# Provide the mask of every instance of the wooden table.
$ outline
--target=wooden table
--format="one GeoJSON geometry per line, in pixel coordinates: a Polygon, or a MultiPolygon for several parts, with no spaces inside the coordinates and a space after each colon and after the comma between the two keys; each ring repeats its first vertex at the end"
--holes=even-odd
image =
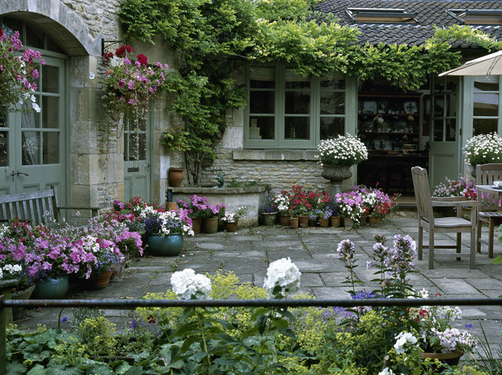
{"type": "Polygon", "coordinates": [[[500,199],[502,192],[502,186],[501,188],[497,188],[492,185],[476,185],[476,189],[479,193],[480,191],[483,192],[496,194],[500,199]]]}

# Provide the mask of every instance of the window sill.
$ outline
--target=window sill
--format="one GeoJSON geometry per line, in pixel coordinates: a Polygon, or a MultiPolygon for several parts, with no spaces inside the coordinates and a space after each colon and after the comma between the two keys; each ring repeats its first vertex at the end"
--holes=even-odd
{"type": "Polygon", "coordinates": [[[233,160],[242,161],[248,160],[265,161],[311,161],[316,162],[317,158],[314,156],[318,154],[318,150],[298,150],[268,149],[252,150],[234,150],[232,156],[233,160]]]}

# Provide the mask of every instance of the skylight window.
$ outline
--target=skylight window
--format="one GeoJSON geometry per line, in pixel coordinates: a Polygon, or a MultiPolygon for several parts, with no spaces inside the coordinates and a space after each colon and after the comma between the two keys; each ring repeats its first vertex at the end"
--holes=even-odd
{"type": "Polygon", "coordinates": [[[451,9],[447,11],[466,24],[483,25],[487,24],[492,25],[502,25],[502,10],[496,9],[451,9]]]}
{"type": "Polygon", "coordinates": [[[348,8],[346,11],[349,16],[354,22],[361,23],[417,23],[417,20],[415,18],[416,14],[408,13],[403,9],[377,8],[348,8]]]}

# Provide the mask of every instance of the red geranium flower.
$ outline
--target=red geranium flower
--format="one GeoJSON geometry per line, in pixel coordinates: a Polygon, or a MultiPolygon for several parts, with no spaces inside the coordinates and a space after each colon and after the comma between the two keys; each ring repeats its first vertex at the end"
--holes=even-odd
{"type": "Polygon", "coordinates": [[[147,57],[143,54],[138,54],[137,56],[138,62],[142,65],[147,65],[148,61],[147,63],[147,57]]]}

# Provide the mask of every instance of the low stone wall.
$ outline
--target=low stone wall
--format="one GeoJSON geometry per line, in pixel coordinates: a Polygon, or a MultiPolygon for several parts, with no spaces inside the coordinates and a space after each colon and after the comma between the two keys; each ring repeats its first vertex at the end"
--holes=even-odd
{"type": "Polygon", "coordinates": [[[258,186],[227,188],[205,187],[200,186],[178,187],[168,187],[167,193],[171,201],[175,202],[180,199],[186,201],[194,195],[207,197],[209,203],[214,204],[225,204],[227,212],[235,212],[239,206],[247,206],[248,209],[244,217],[239,220],[239,226],[254,226],[258,225],[258,213],[259,207],[270,187],[269,185],[256,185],[258,186]]]}

